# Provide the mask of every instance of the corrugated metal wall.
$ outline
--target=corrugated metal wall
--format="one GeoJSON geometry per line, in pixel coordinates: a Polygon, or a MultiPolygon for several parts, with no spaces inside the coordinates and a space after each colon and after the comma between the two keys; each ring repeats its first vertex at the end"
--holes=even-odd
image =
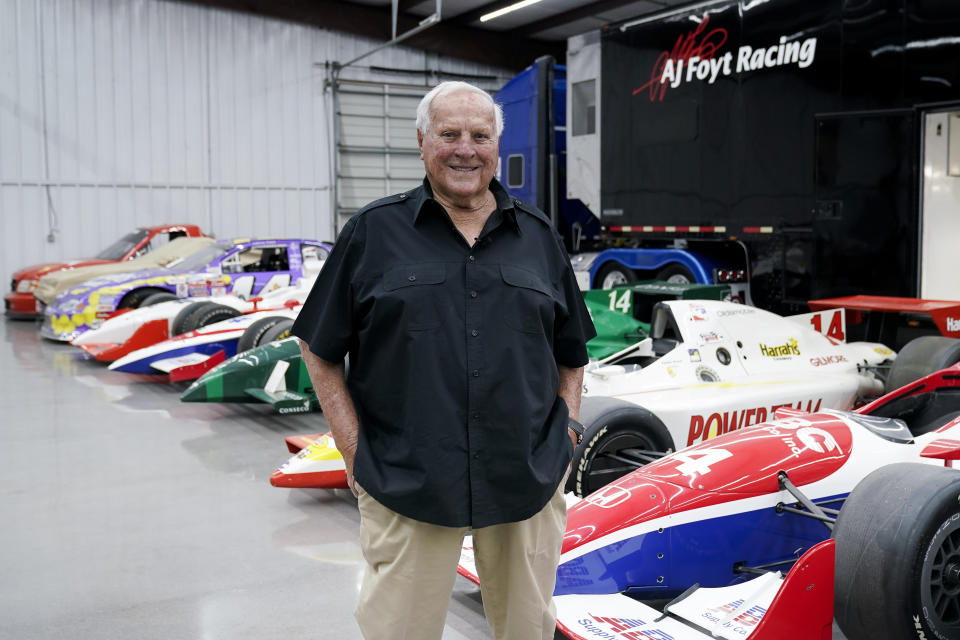
{"type": "MultiPolygon", "coordinates": [[[[303,236],[324,239],[332,235],[332,101],[324,86],[327,62],[349,60],[379,43],[354,36],[243,14],[160,0],[0,0],[0,202],[2,269],[7,278],[18,267],[42,261],[92,255],[133,226],[169,221],[195,222],[220,237],[243,235],[303,236]]],[[[345,69],[342,78],[379,82],[401,70],[423,71],[417,83],[428,84],[447,74],[487,75],[486,88],[496,89],[511,73],[403,48],[389,48],[363,60],[364,67],[345,69]]]]}

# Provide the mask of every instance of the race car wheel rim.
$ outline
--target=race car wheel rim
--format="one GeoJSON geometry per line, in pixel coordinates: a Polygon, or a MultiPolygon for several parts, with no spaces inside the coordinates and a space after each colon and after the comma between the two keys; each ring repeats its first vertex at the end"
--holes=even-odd
{"type": "Polygon", "coordinates": [[[956,631],[960,629],[960,514],[954,514],[942,524],[931,541],[923,560],[921,601],[928,620],[934,627],[943,632],[945,627],[953,628],[953,633],[948,637],[955,637],[956,631]]]}
{"type": "Polygon", "coordinates": [[[624,274],[619,271],[612,271],[603,278],[601,285],[601,289],[609,289],[628,284],[628,281],[624,274]]]}
{"type": "Polygon", "coordinates": [[[627,458],[635,458],[629,451],[633,449],[650,450],[655,448],[649,439],[636,432],[616,434],[600,443],[587,470],[584,495],[591,493],[627,474],[638,467],[612,457],[627,458]]]}

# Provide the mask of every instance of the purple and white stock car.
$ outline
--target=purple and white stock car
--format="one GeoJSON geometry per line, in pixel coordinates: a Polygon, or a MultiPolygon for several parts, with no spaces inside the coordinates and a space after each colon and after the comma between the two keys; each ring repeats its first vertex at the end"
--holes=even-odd
{"type": "Polygon", "coordinates": [[[46,309],[40,335],[54,340],[71,341],[84,332],[97,326],[120,310],[136,308],[149,298],[171,299],[175,297],[204,296],[231,293],[242,298],[248,298],[294,284],[301,278],[316,275],[332,248],[330,243],[306,239],[237,239],[220,241],[170,267],[109,275],[84,282],[58,296],[46,309]]]}

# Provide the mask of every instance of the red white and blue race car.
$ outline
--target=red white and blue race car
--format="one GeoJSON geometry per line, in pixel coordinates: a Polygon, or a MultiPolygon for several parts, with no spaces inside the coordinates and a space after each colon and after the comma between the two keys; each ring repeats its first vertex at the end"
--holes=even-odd
{"type": "MultiPolygon", "coordinates": [[[[778,409],[772,420],[702,442],[640,467],[570,506],[555,592],[559,630],[576,640],[751,638],[758,639],[822,640],[830,638],[833,616],[849,640],[901,640],[909,638],[960,639],[960,473],[947,467],[960,456],[960,365],[954,365],[900,388],[855,411],[778,409]],[[655,608],[649,602],[671,600],[665,607],[655,608]],[[830,546],[834,542],[836,555],[834,568],[830,546]]],[[[477,581],[469,538],[461,555],[460,574],[477,581]]],[[[959,342],[935,337],[949,348],[960,350],[959,342]]]]}

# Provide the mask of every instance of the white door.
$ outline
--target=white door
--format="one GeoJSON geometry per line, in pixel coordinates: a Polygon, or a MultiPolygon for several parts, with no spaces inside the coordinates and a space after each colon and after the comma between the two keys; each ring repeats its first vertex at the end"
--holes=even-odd
{"type": "Polygon", "coordinates": [[[960,110],[926,113],[924,123],[924,156],[922,176],[921,253],[920,297],[926,299],[960,300],[960,281],[955,272],[957,244],[960,239],[960,110]]]}

